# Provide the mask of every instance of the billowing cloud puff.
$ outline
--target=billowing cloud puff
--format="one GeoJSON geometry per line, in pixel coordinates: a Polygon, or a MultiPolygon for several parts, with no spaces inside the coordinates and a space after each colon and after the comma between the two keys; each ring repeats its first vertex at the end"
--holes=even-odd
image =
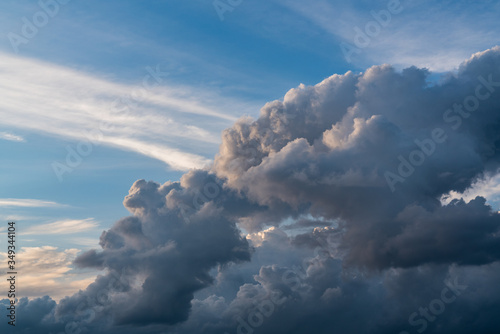
{"type": "MultiPolygon", "coordinates": [[[[250,251],[247,241],[240,234],[234,222],[221,215],[221,209],[211,202],[204,203],[192,212],[184,211],[184,207],[192,206],[197,195],[197,182],[214,187],[207,193],[220,191],[217,184],[209,181],[208,173],[199,171],[185,175],[180,183],[168,183],[161,186],[153,182],[137,181],[132,187],[124,202],[125,207],[135,215],[120,220],[109,230],[103,233],[101,237],[102,252],[92,251],[84,254],[75,260],[79,266],[93,266],[114,271],[123,275],[127,283],[124,293],[108,291],[109,308],[113,318],[118,324],[139,324],[162,323],[174,324],[187,319],[194,293],[212,283],[213,279],[209,274],[210,270],[217,266],[221,266],[229,262],[249,261],[250,251]]],[[[58,312],[63,314],[67,303],[73,303],[72,299],[81,297],[77,295],[62,301],[59,306],[58,312]]]]}
{"type": "Polygon", "coordinates": [[[245,194],[249,200],[271,208],[289,206],[291,212],[306,213],[318,218],[340,219],[346,230],[343,243],[351,263],[376,268],[415,265],[444,260],[451,262],[487,262],[497,260],[500,241],[495,233],[500,225],[499,216],[480,200],[466,206],[453,204],[443,209],[438,199],[449,191],[463,191],[486,172],[496,171],[499,167],[500,133],[500,47],[476,54],[462,65],[456,74],[451,74],[440,84],[431,85],[427,81],[428,72],[424,69],[408,68],[399,73],[388,65],[372,67],[364,73],[330,77],[314,87],[301,86],[287,93],[283,101],[275,101],[263,107],[260,118],[255,121],[244,119],[224,133],[220,153],[216,158],[213,169],[218,176],[227,180],[229,186],[245,194]],[[478,240],[465,261],[459,247],[448,247],[467,226],[475,225],[478,240]],[[411,211],[426,212],[425,223],[409,216],[411,211]],[[424,253],[417,250],[411,240],[428,248],[424,253]],[[444,236],[436,241],[436,233],[444,236]]]}

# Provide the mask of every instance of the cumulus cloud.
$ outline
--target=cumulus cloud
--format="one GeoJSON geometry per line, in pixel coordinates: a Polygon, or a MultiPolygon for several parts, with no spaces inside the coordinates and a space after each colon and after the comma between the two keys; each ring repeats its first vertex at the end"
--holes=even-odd
{"type": "MultiPolygon", "coordinates": [[[[248,261],[250,257],[250,249],[248,243],[240,234],[233,221],[221,214],[222,209],[212,202],[208,202],[190,211],[184,208],[192,205],[196,199],[198,186],[208,184],[212,178],[207,172],[198,171],[187,174],[178,182],[161,185],[153,182],[137,181],[132,187],[124,202],[125,207],[134,215],[119,221],[109,230],[103,233],[100,240],[103,251],[90,251],[76,258],[76,264],[82,267],[93,267],[119,273],[126,282],[123,291],[108,290],[109,304],[105,306],[106,312],[116,324],[144,325],[157,323],[166,324],[175,324],[187,319],[194,293],[210,285],[214,280],[209,274],[211,269],[233,262],[248,261]]],[[[55,314],[62,317],[74,307],[86,299],[86,295],[92,294],[113,277],[109,274],[102,277],[81,294],[62,300],[55,314]]],[[[214,187],[219,185],[212,182],[214,187]]]]}
{"type": "MultiPolygon", "coordinates": [[[[221,147],[210,169],[188,171],[179,182],[156,183],[139,180],[132,186],[123,204],[132,213],[100,236],[100,250],[89,250],[76,258],[75,264],[83,268],[95,268],[105,272],[84,290],[59,302],[46,312],[43,328],[71,326],[94,333],[170,332],[175,333],[329,333],[339,331],[350,333],[407,333],[415,331],[433,333],[466,333],[479,329],[483,333],[494,333],[498,325],[495,314],[500,308],[500,295],[495,292],[500,270],[500,214],[479,197],[442,203],[440,199],[451,192],[464,192],[485,175],[495,174],[499,168],[500,130],[500,47],[477,53],[463,63],[457,73],[447,75],[439,85],[427,84],[428,70],[411,67],[399,72],[389,65],[374,66],[359,74],[334,75],[314,86],[301,85],[289,91],[283,99],[265,104],[258,119],[242,118],[223,133],[221,147]]],[[[36,300],[46,308],[51,300],[36,300]]]]}
{"type": "MultiPolygon", "coordinates": [[[[419,206],[431,216],[438,215],[444,210],[438,200],[442,195],[451,191],[463,191],[484,173],[498,170],[499,133],[492,126],[500,121],[498,113],[500,90],[500,47],[473,56],[462,64],[459,73],[437,86],[429,86],[426,82],[427,70],[408,67],[400,73],[388,65],[374,66],[358,76],[351,73],[330,77],[314,87],[301,86],[288,92],[283,101],[275,101],[264,106],[259,119],[255,121],[244,119],[224,133],[221,151],[214,164],[214,173],[228,181],[229,186],[247,195],[250,200],[270,207],[288,205],[294,212],[303,212],[304,208],[315,217],[342,220],[347,230],[343,244],[349,251],[348,260],[362,266],[382,268],[391,267],[395,256],[411,256],[411,245],[401,241],[397,247],[389,241],[407,234],[404,230],[417,228],[418,221],[408,222],[400,218],[412,207],[419,206]],[[240,152],[254,152],[249,159],[240,152]],[[286,117],[290,113],[297,117],[286,117]]],[[[472,211],[470,221],[463,224],[479,224],[478,228],[492,224],[483,231],[484,241],[473,252],[481,253],[499,245],[498,237],[492,236],[498,225],[498,215],[479,199],[466,210],[472,211]]],[[[441,242],[436,242],[426,258],[412,266],[432,262],[441,242]]],[[[449,262],[460,262],[463,255],[447,249],[449,262]]],[[[428,238],[434,238],[442,218],[437,223],[428,225],[428,238]]],[[[446,209],[459,215],[462,205],[449,205],[446,209]]],[[[462,232],[457,221],[450,229],[462,232]]],[[[428,246],[432,245],[430,239],[418,241],[428,246]]]]}

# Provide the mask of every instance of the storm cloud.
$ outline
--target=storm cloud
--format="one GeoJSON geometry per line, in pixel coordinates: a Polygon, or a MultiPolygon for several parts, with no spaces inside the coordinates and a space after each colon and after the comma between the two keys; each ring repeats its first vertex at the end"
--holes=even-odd
{"type": "Polygon", "coordinates": [[[75,332],[88,333],[330,333],[338,330],[347,333],[471,333],[497,333],[500,296],[496,287],[500,274],[500,214],[489,206],[485,198],[478,197],[470,201],[455,200],[444,206],[439,199],[450,192],[462,192],[487,173],[496,173],[500,166],[500,47],[472,55],[456,72],[447,74],[438,82],[430,82],[428,70],[413,67],[398,71],[389,65],[374,66],[361,73],[334,75],[313,86],[302,85],[289,91],[283,99],[265,104],[258,119],[242,118],[222,134],[222,144],[211,168],[187,172],[179,182],[156,183],[137,180],[123,202],[132,215],[116,222],[100,239],[101,249],[82,253],[74,265],[105,270],[88,288],[55,304],[49,297],[24,302],[34,315],[19,326],[26,333],[75,332]]]}

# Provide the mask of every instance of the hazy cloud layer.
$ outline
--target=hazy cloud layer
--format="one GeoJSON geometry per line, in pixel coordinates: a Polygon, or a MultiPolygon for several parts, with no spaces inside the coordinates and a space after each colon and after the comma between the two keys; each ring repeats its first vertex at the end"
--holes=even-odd
{"type": "Polygon", "coordinates": [[[459,1],[446,1],[445,3],[426,0],[416,2],[401,0],[392,0],[377,2],[366,2],[365,6],[359,7],[351,3],[336,1],[313,0],[306,2],[295,0],[278,0],[277,2],[290,9],[336,39],[340,44],[348,45],[344,60],[359,66],[372,63],[388,62],[401,68],[413,65],[428,68],[433,71],[442,72],[456,69],[457,65],[472,53],[478,50],[490,47],[500,42],[495,33],[499,28],[497,17],[500,10],[498,3],[487,1],[478,1],[473,9],[469,7],[467,2],[459,1]],[[467,10],[468,15],[459,15],[467,10]]]}

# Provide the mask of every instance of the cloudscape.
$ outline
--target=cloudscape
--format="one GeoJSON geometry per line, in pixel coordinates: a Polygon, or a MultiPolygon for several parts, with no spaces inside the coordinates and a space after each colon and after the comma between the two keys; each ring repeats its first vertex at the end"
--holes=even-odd
{"type": "Polygon", "coordinates": [[[398,1],[340,3],[335,1],[220,1],[179,4],[161,0],[149,3],[43,0],[36,3],[8,1],[1,5],[4,42],[0,48],[0,146],[3,152],[0,235],[2,332],[34,334],[135,333],[279,334],[325,333],[410,334],[417,333],[499,333],[500,289],[500,76],[499,4],[485,0],[475,3],[446,1],[414,3],[398,1]]]}

